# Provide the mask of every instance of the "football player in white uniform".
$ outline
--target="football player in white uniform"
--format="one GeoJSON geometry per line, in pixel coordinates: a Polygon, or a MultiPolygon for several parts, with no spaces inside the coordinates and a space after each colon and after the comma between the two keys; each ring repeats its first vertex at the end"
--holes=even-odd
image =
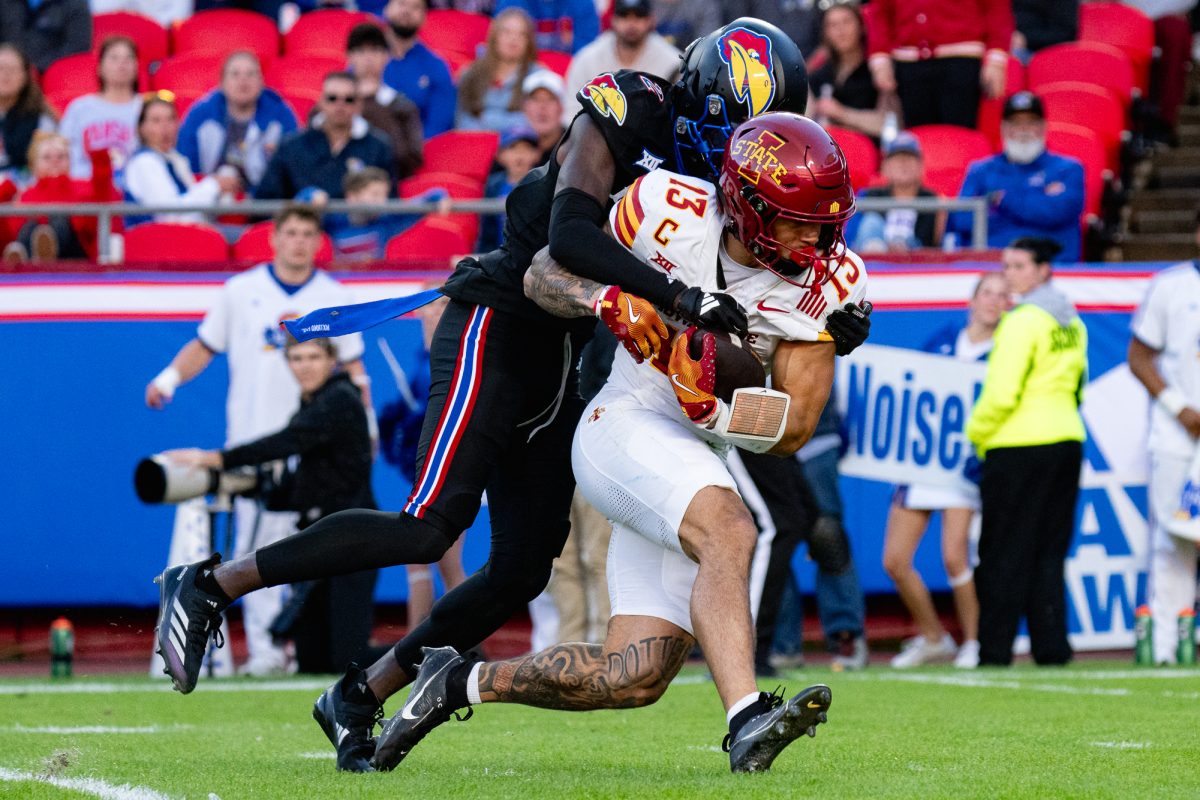
{"type": "MultiPolygon", "coordinates": [[[[725,741],[733,771],[765,771],[783,747],[824,720],[832,696],[827,686],[813,686],[789,700],[757,691],[747,581],[757,530],[724,461],[731,445],[788,457],[807,440],[828,397],[834,371],[834,345],[824,323],[828,311],[864,300],[868,276],[860,259],[846,248],[841,229],[855,209],[845,156],[819,124],[794,114],[772,112],[744,122],[730,138],[718,186],[659,169],[636,180],[609,214],[612,232],[630,251],[677,280],[730,294],[748,310],[750,347],[770,373],[772,389],[740,388],[728,404],[715,396],[715,336],[705,332],[699,360],[688,352],[693,332],[666,309],[624,309],[627,321],[640,329],[627,358],[617,355],[611,377],[579,423],[573,447],[573,468],[582,494],[614,522],[608,569],[612,616],[604,644],[564,643],[524,658],[472,665],[450,648],[428,649],[406,705],[385,725],[375,752],[394,762],[456,710],[482,702],[510,702],[567,710],[646,706],[661,696],[698,639],[727,712],[730,732],[725,741]]],[[[630,296],[565,272],[542,251],[525,277],[526,295],[559,316],[582,316],[630,296]]]]}

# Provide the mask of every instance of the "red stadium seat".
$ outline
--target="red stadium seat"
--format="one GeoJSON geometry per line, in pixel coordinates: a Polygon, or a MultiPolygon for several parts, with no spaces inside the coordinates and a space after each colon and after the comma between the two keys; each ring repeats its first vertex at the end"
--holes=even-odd
{"type": "Polygon", "coordinates": [[[1087,2],[1079,6],[1079,40],[1083,42],[1101,42],[1119,48],[1129,56],[1134,70],[1135,79],[1143,94],[1149,90],[1149,68],[1153,57],[1155,45],[1155,34],[1153,21],[1137,8],[1117,2],[1087,2]]]}
{"type": "Polygon", "coordinates": [[[306,55],[344,59],[348,34],[356,26],[363,23],[381,24],[379,19],[366,12],[354,12],[337,9],[320,9],[302,15],[284,37],[284,53],[289,56],[306,55]]]}
{"type": "Polygon", "coordinates": [[[160,61],[169,55],[169,36],[167,30],[155,20],[141,14],[122,11],[99,14],[93,17],[93,50],[97,52],[106,38],[115,35],[126,35],[136,43],[139,55],[139,60],[148,64],[160,61]]]}
{"type": "Polygon", "coordinates": [[[1075,42],[1051,46],[1038,52],[1031,59],[1028,70],[1028,88],[1038,94],[1042,86],[1064,80],[1077,80],[1084,83],[1090,83],[1108,89],[1127,108],[1136,90],[1133,68],[1129,58],[1123,51],[1111,45],[1094,42],[1075,42]]]}
{"type": "MultiPolygon", "coordinates": [[[[482,198],[484,193],[483,185],[476,180],[458,174],[429,172],[412,176],[399,184],[399,197],[405,199],[412,198],[432,189],[443,189],[453,200],[482,198]]],[[[479,216],[475,214],[461,213],[451,213],[437,217],[455,224],[469,242],[475,242],[478,236],[479,216]]]]}
{"type": "Polygon", "coordinates": [[[424,164],[419,173],[451,172],[484,182],[489,172],[499,144],[499,134],[491,131],[447,131],[432,137],[424,143],[424,164]]]}
{"type": "Polygon", "coordinates": [[[160,263],[201,264],[215,268],[227,263],[229,256],[229,247],[220,232],[208,225],[194,224],[149,222],[129,228],[124,235],[125,261],[130,264],[160,263]]]}
{"type": "Polygon", "coordinates": [[[319,94],[322,89],[325,75],[331,72],[344,70],[346,66],[345,56],[334,57],[303,55],[296,56],[288,55],[277,58],[264,72],[264,81],[266,85],[281,93],[298,91],[306,93],[313,92],[319,94]]]}
{"type": "Polygon", "coordinates": [[[1083,165],[1085,173],[1085,213],[1092,215],[1099,214],[1105,181],[1113,174],[1107,169],[1104,146],[1098,135],[1091,130],[1082,126],[1068,123],[1048,122],[1047,127],[1047,150],[1053,153],[1073,157],[1083,165]]]}
{"type": "Polygon", "coordinates": [[[925,167],[925,184],[939,194],[945,196],[957,196],[968,166],[971,162],[992,155],[993,150],[988,138],[978,131],[951,125],[932,124],[912,127],[909,131],[920,141],[925,167]]]}
{"type": "Polygon", "coordinates": [[[414,268],[448,268],[452,258],[470,253],[474,245],[463,234],[456,224],[435,216],[425,216],[411,227],[389,240],[386,246],[385,257],[402,268],[406,266],[414,268]]]}
{"type": "Polygon", "coordinates": [[[558,74],[565,79],[572,59],[570,54],[557,51],[547,50],[542,50],[538,52],[537,59],[542,65],[558,74]]]}
{"type": "MultiPolygon", "coordinates": [[[[95,53],[88,52],[71,55],[58,59],[50,65],[42,76],[41,85],[44,93],[50,96],[62,96],[68,102],[76,97],[99,91],[97,71],[98,58],[95,53]]],[[[139,87],[144,88],[150,85],[148,75],[144,63],[139,63],[139,87]]]]}
{"type": "Polygon", "coordinates": [[[1069,81],[1043,85],[1039,91],[1048,122],[1068,123],[1088,128],[1097,134],[1104,145],[1107,167],[1115,173],[1119,171],[1121,146],[1126,126],[1125,110],[1109,91],[1093,84],[1069,81]]]}
{"type": "Polygon", "coordinates": [[[192,105],[204,95],[200,93],[184,92],[174,92],[176,108],[180,119],[186,114],[191,105],[192,105]]]}
{"type": "Polygon", "coordinates": [[[221,73],[225,56],[212,54],[189,53],[170,57],[162,62],[150,81],[154,89],[164,89],[173,91],[179,94],[202,95],[218,87],[221,80],[221,73]]]}
{"type": "Polygon", "coordinates": [[[287,90],[281,93],[284,99],[292,109],[299,123],[301,128],[305,127],[313,109],[320,98],[320,90],[298,89],[296,90],[287,90]]]}
{"type": "MultiPolygon", "coordinates": [[[[275,223],[268,220],[247,227],[232,246],[232,257],[235,261],[260,263],[274,258],[270,238],[275,223]]],[[[333,259],[333,250],[331,238],[327,234],[321,233],[321,243],[314,258],[317,263],[330,263],[333,259]]]]}
{"type": "Polygon", "coordinates": [[[872,140],[863,133],[828,125],[827,130],[836,143],[841,147],[849,165],[853,187],[856,191],[869,187],[878,171],[880,158],[878,150],[872,140]]]}
{"type": "Polygon", "coordinates": [[[223,57],[238,50],[249,50],[256,53],[265,66],[279,54],[280,40],[276,25],[270,18],[258,13],[234,9],[220,9],[199,12],[176,24],[173,30],[174,54],[179,55],[189,53],[214,54],[223,57]]]}
{"type": "Polygon", "coordinates": [[[430,9],[420,32],[420,38],[426,45],[440,54],[451,52],[465,56],[468,61],[475,59],[479,47],[485,43],[491,19],[481,14],[451,10],[430,9]]]}
{"type": "Polygon", "coordinates": [[[979,108],[977,129],[986,135],[996,151],[1001,146],[1000,125],[1004,101],[1010,96],[1027,88],[1026,83],[1026,68],[1018,59],[1010,55],[1007,64],[1006,87],[1002,98],[992,98],[982,97],[979,108]]]}

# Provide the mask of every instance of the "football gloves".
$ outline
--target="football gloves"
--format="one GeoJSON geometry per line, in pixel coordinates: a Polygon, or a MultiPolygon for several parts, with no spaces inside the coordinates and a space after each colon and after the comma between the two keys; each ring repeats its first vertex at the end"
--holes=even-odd
{"type": "Polygon", "coordinates": [[[702,351],[699,359],[693,359],[689,351],[689,342],[696,327],[689,327],[674,339],[667,367],[667,374],[682,411],[694,424],[706,426],[718,412],[719,400],[714,394],[716,363],[716,340],[712,333],[705,332],[702,337],[702,351]]]}
{"type": "Polygon", "coordinates": [[[831,312],[826,318],[826,330],[834,340],[836,356],[847,356],[867,340],[870,330],[870,315],[874,306],[868,301],[864,301],[861,307],[849,302],[841,309],[831,312]]]}
{"type": "Polygon", "coordinates": [[[731,332],[743,337],[748,333],[748,322],[746,312],[734,298],[727,294],[707,292],[697,287],[688,287],[678,294],[674,300],[673,310],[697,327],[731,332]]]}
{"type": "Polygon", "coordinates": [[[667,327],[652,304],[641,298],[621,291],[617,285],[608,286],[596,302],[594,312],[636,361],[640,363],[647,358],[655,358],[669,335],[667,327]]]}

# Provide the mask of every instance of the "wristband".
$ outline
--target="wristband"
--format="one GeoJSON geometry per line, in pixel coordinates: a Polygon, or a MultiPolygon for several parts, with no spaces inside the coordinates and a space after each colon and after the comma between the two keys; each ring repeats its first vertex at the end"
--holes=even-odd
{"type": "Polygon", "coordinates": [[[355,385],[361,388],[368,388],[371,384],[371,379],[369,375],[365,373],[354,374],[351,378],[351,382],[355,385]]]}
{"type": "Polygon", "coordinates": [[[1182,411],[1187,407],[1187,403],[1181,392],[1171,387],[1166,387],[1156,396],[1155,401],[1161,408],[1170,414],[1173,418],[1177,418],[1182,411]]]}
{"type": "Polygon", "coordinates": [[[153,379],[152,384],[162,395],[168,398],[172,398],[175,391],[181,382],[181,375],[178,369],[173,366],[169,366],[163,370],[153,379]]]}
{"type": "Polygon", "coordinates": [[[791,399],[788,394],[770,389],[754,387],[742,387],[734,391],[732,401],[728,404],[718,400],[718,410],[708,427],[730,443],[753,453],[766,453],[780,441],[785,431],[791,399]]]}
{"type": "Polygon", "coordinates": [[[602,310],[603,304],[610,291],[614,288],[613,285],[605,285],[600,290],[593,304],[593,314],[598,318],[602,318],[602,310]]]}

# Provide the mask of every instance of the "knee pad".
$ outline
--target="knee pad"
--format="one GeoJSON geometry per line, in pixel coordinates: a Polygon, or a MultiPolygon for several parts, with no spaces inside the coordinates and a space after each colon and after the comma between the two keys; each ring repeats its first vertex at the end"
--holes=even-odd
{"type": "Polygon", "coordinates": [[[852,558],[848,538],[841,523],[837,518],[829,516],[820,516],[814,524],[808,542],[809,556],[824,573],[841,574],[851,566],[852,558]]]}

